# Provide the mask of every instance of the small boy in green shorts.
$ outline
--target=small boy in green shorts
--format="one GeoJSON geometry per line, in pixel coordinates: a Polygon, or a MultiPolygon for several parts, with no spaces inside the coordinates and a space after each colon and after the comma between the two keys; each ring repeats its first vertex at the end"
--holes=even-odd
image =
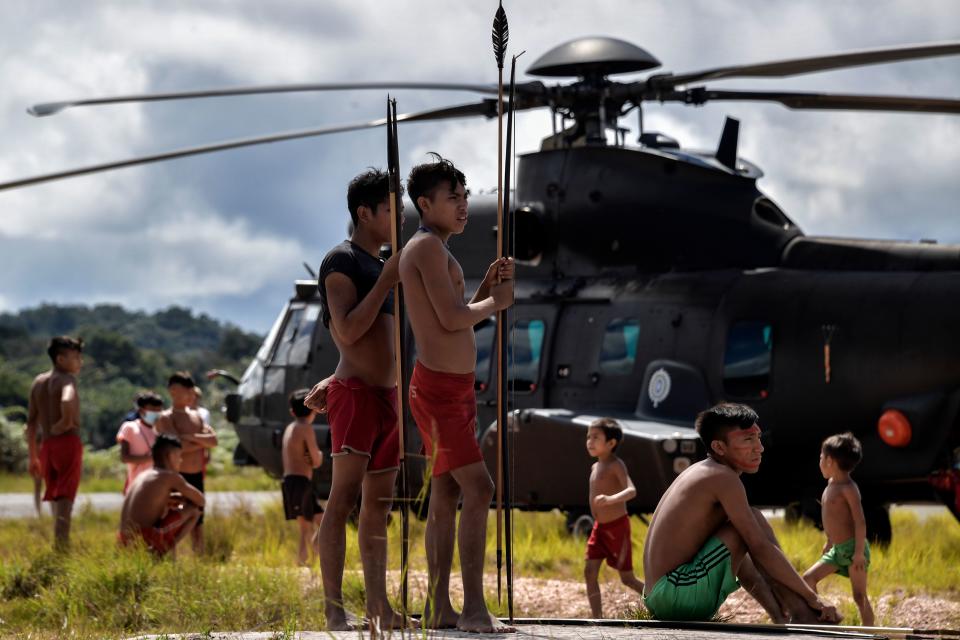
{"type": "Polygon", "coordinates": [[[867,595],[867,570],[870,564],[870,548],[866,538],[866,525],[859,489],[850,475],[862,458],[861,443],[851,432],[830,436],[822,444],[819,464],[822,475],[828,482],[821,499],[823,527],[827,537],[822,556],[802,577],[815,592],[817,583],[835,572],[850,579],[855,603],[860,611],[861,623],[866,626],[874,626],[874,614],[867,595]]]}

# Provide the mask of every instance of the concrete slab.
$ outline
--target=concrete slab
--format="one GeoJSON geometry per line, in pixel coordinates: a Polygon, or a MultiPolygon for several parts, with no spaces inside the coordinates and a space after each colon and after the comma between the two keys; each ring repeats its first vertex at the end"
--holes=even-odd
{"type": "Polygon", "coordinates": [[[811,630],[799,630],[792,632],[785,628],[748,630],[742,625],[707,624],[695,629],[641,628],[634,626],[618,626],[612,621],[603,625],[579,624],[571,625],[549,624],[517,624],[517,633],[484,635],[447,630],[385,633],[379,636],[365,631],[331,632],[297,632],[286,634],[279,632],[257,632],[213,633],[209,635],[189,634],[174,636],[137,636],[135,640],[172,640],[176,638],[184,640],[368,640],[380,639],[407,640],[476,639],[483,638],[493,640],[625,640],[629,639],[656,640],[730,640],[742,638],[752,639],[807,640],[814,638],[847,638],[861,640],[904,637],[900,635],[879,635],[845,632],[822,632],[811,630]]]}

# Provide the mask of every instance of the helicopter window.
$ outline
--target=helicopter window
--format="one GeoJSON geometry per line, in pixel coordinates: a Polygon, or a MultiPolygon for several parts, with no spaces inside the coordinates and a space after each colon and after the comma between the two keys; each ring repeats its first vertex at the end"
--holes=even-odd
{"type": "Polygon", "coordinates": [[[522,320],[514,323],[513,332],[510,338],[508,349],[509,378],[512,382],[511,390],[522,393],[535,391],[539,380],[540,364],[545,331],[545,323],[541,320],[522,320]]]}
{"type": "Polygon", "coordinates": [[[309,356],[311,340],[320,310],[320,305],[292,305],[287,321],[272,360],[272,365],[301,365],[306,364],[309,356]]]}
{"type": "Polygon", "coordinates": [[[492,317],[483,320],[474,327],[477,352],[477,358],[475,372],[475,390],[485,391],[490,381],[491,362],[496,326],[496,321],[492,317]]]}
{"type": "Polygon", "coordinates": [[[767,397],[771,366],[772,344],[772,325],[759,321],[741,321],[732,325],[729,331],[724,359],[724,387],[726,392],[733,396],[744,397],[767,397]]]}
{"type": "Polygon", "coordinates": [[[266,362],[269,356],[270,351],[279,332],[288,309],[284,306],[274,323],[257,353],[255,358],[262,362],[266,362]]]}
{"type": "Polygon", "coordinates": [[[636,320],[627,318],[617,318],[610,321],[606,328],[601,347],[599,362],[600,372],[612,375],[628,375],[632,373],[636,361],[638,341],[640,330],[639,324],[636,320]]]}

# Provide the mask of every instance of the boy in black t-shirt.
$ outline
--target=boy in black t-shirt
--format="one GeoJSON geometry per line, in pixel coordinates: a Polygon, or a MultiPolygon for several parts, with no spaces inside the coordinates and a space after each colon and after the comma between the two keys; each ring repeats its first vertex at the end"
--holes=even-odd
{"type": "Polygon", "coordinates": [[[387,560],[386,526],[399,464],[399,443],[396,401],[392,288],[398,281],[399,253],[385,262],[378,257],[380,247],[391,240],[388,174],[373,168],[353,179],[348,189],[348,206],[354,227],[350,239],[333,248],[324,259],[320,269],[318,286],[323,308],[322,319],[339,350],[340,360],[334,375],[318,384],[304,402],[308,408],[327,413],[330,426],[333,481],[319,535],[327,630],[347,630],[354,627],[343,608],[342,583],[345,552],[345,523],[362,491],[359,531],[366,595],[366,616],[372,620],[378,618],[381,629],[409,626],[410,622],[394,611],[387,598],[385,575],[387,560]]]}

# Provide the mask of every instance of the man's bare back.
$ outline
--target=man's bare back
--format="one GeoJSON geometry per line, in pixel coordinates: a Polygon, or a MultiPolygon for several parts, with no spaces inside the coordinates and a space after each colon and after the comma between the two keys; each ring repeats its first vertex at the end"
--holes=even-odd
{"type": "Polygon", "coordinates": [[[709,458],[693,465],[684,471],[676,478],[662,498],[651,520],[658,525],[649,529],[644,550],[644,574],[646,584],[652,586],[665,574],[694,557],[704,544],[728,518],[721,504],[715,487],[727,485],[731,479],[741,484],[737,474],[728,467],[709,458]]]}
{"type": "Polygon", "coordinates": [[[202,494],[187,483],[179,473],[168,469],[155,468],[141,473],[130,487],[121,514],[121,531],[151,527],[167,514],[170,507],[171,493],[178,492],[188,501],[198,507],[204,507],[204,498],[202,494]]]}
{"type": "Polygon", "coordinates": [[[79,396],[76,389],[76,378],[71,374],[53,369],[37,376],[32,385],[30,395],[31,416],[35,416],[35,424],[40,427],[42,440],[70,432],[79,430],[79,396]]]}
{"type": "Polygon", "coordinates": [[[184,440],[182,463],[180,469],[180,473],[198,473],[202,471],[204,465],[205,447],[189,441],[189,436],[208,432],[199,413],[189,407],[181,409],[169,409],[163,412],[157,419],[155,426],[156,433],[165,433],[177,436],[184,440]]]}
{"type": "Polygon", "coordinates": [[[438,315],[426,289],[424,277],[435,278],[445,294],[464,304],[465,288],[463,272],[459,264],[435,234],[419,232],[406,245],[400,261],[400,272],[407,304],[407,310],[413,330],[417,347],[417,359],[431,370],[452,373],[472,373],[476,365],[476,344],[472,327],[452,328],[449,321],[445,324],[438,315]],[[436,264],[441,266],[440,273],[436,273],[436,264]]]}

